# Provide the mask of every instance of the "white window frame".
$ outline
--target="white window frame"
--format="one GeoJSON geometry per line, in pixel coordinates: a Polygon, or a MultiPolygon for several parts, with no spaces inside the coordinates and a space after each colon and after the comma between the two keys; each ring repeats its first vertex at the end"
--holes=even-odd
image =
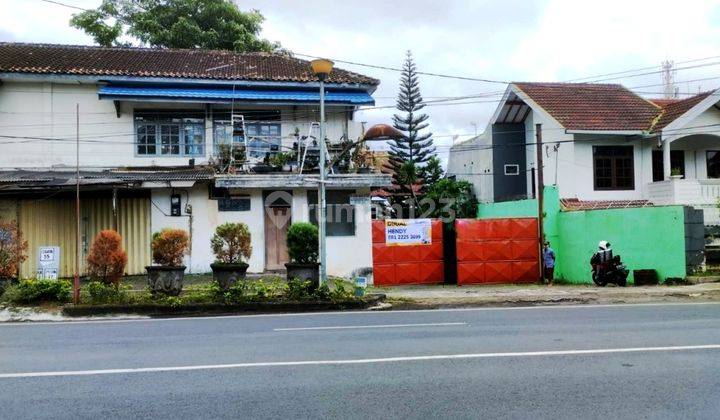
{"type": "Polygon", "coordinates": [[[509,176],[518,176],[520,173],[519,164],[505,164],[504,167],[504,175],[509,176]],[[515,168],[515,172],[513,173],[509,172],[509,168],[513,168],[514,167],[515,168]]]}

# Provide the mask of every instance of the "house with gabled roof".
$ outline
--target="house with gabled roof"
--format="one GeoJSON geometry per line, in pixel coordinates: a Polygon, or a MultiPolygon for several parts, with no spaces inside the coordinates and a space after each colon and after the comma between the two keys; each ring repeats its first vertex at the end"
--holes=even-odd
{"type": "Polygon", "coordinates": [[[707,92],[681,99],[646,99],[619,84],[569,83],[513,83],[508,86],[485,131],[482,135],[452,147],[447,172],[472,182],[481,201],[494,202],[533,197],[537,194],[536,129],[540,125],[542,136],[543,172],[545,185],[557,185],[561,200],[579,208],[594,208],[603,203],[606,207],[679,204],[703,209],[706,225],[720,225],[717,207],[720,190],[720,90],[707,92]]]}
{"type": "Polygon", "coordinates": [[[328,274],[346,276],[368,271],[372,264],[370,232],[370,190],[390,186],[390,177],[377,172],[356,171],[343,151],[361,136],[362,126],[353,116],[361,105],[374,105],[372,95],[379,83],[378,79],[336,68],[325,81],[327,132],[323,142],[319,137],[319,83],[308,62],[286,54],[34,44],[0,42],[0,217],[17,220],[29,243],[30,257],[22,264],[21,277],[35,276],[40,246],[60,246],[61,259],[58,276],[73,275],[75,254],[75,184],[81,184],[81,261],[85,260],[92,238],[100,229],[115,228],[122,234],[129,257],[127,274],[141,274],[150,262],[150,234],[166,227],[183,228],[191,234],[191,251],[185,262],[190,273],[208,272],[214,259],[209,243],[216,226],[225,222],[246,222],[251,230],[253,251],[249,272],[281,271],[288,259],[285,236],[289,223],[300,221],[316,222],[319,147],[327,148],[332,165],[328,181],[328,274]]]}

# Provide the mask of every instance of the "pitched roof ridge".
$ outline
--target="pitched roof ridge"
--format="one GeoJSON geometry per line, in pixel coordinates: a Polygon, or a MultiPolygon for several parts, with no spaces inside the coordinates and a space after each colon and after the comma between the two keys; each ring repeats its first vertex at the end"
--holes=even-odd
{"type": "Polygon", "coordinates": [[[593,87],[625,87],[618,83],[605,83],[583,82],[541,82],[533,81],[531,82],[515,81],[510,84],[520,84],[536,86],[554,86],[561,87],[565,86],[570,87],[580,87],[584,86],[593,87]]]}

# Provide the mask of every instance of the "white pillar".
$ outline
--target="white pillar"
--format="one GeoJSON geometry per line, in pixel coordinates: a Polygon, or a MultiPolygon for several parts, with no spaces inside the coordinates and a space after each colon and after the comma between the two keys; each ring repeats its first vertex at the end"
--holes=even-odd
{"type": "Polygon", "coordinates": [[[671,175],[671,167],[670,138],[665,138],[662,144],[663,158],[663,180],[669,180],[671,175]]]}

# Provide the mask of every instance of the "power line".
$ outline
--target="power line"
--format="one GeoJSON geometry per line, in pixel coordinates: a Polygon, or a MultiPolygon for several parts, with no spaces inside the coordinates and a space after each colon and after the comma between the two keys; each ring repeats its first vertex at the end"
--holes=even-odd
{"type": "Polygon", "coordinates": [[[87,11],[90,9],[87,9],[77,6],[57,1],[51,0],[39,0],[39,1],[52,4],[74,9],[83,11],[87,11]]]}
{"type": "MultiPolygon", "coordinates": [[[[398,72],[402,72],[404,69],[392,67],[356,62],[338,59],[305,54],[293,52],[293,55],[310,58],[325,58],[340,63],[378,69],[398,72]]],[[[491,79],[469,77],[428,72],[416,71],[416,74],[437,77],[461,80],[482,82],[500,84],[508,84],[508,81],[495,80],[491,79]]]]}

